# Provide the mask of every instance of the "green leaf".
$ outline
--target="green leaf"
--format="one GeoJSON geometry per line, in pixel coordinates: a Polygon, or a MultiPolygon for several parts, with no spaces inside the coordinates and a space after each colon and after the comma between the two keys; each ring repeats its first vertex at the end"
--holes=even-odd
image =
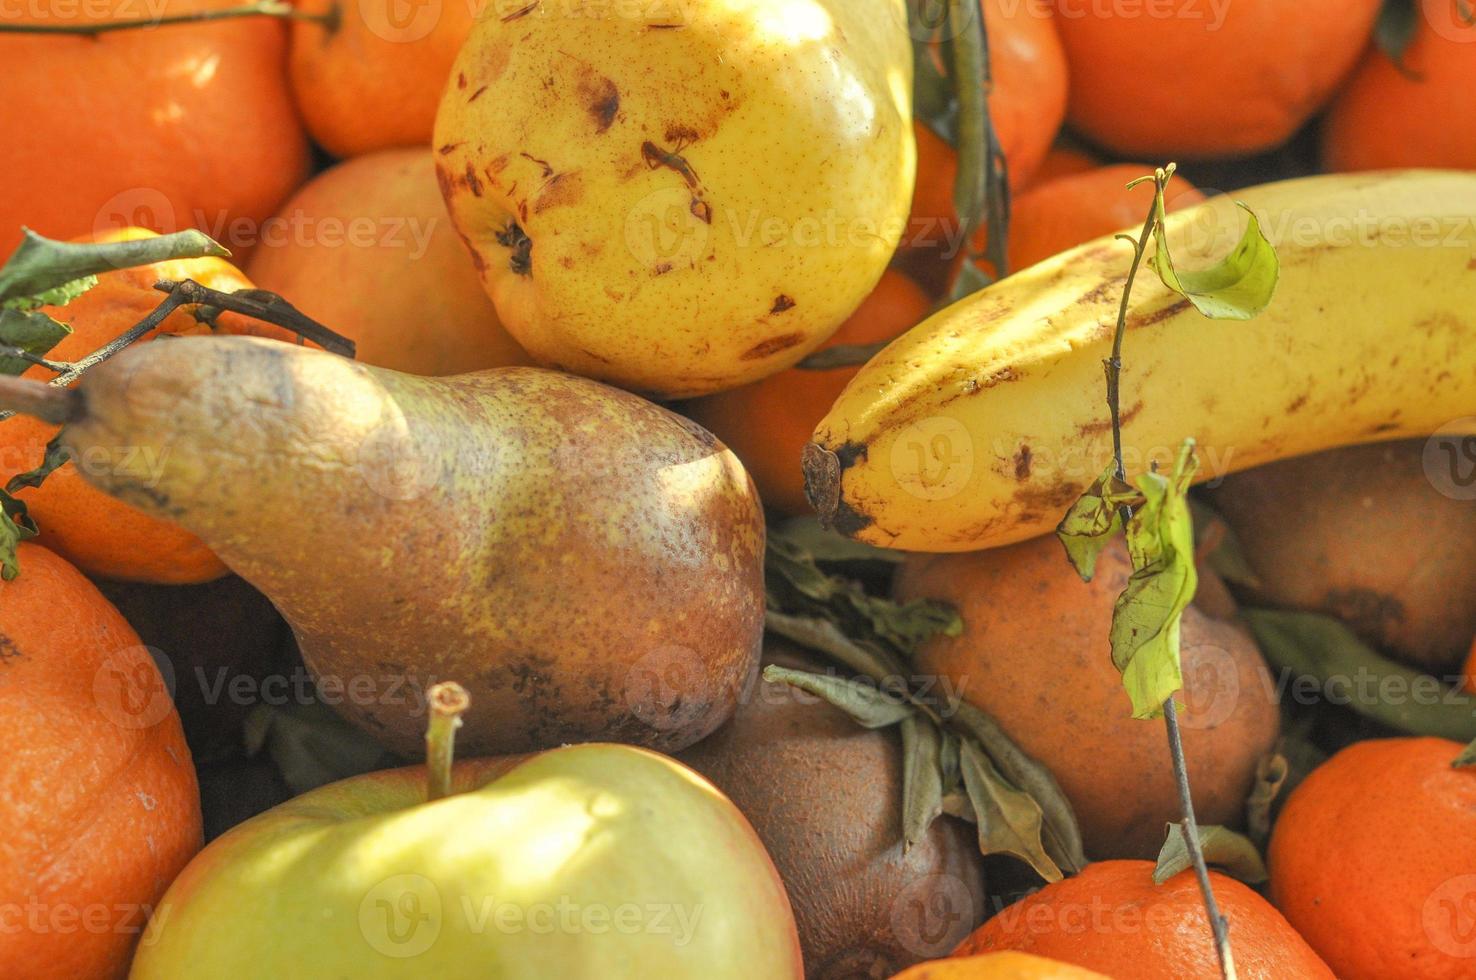
{"type": "Polygon", "coordinates": [[[1136,719],[1161,716],[1163,703],[1182,687],[1180,656],[1180,620],[1197,587],[1192,520],[1186,493],[1199,464],[1190,439],[1181,450],[1172,473],[1167,477],[1153,471],[1142,475],[1138,482],[1144,498],[1126,529],[1127,546],[1134,570],[1126,588],[1116,601],[1110,635],[1113,661],[1123,676],[1136,719]]]}
{"type": "Polygon", "coordinates": [[[949,286],[948,302],[953,303],[965,298],[991,285],[994,281],[979,266],[971,256],[967,256],[960,264],[957,272],[949,286]]]}
{"type": "Polygon", "coordinates": [[[904,849],[909,849],[922,839],[933,822],[943,811],[944,779],[942,753],[943,740],[936,725],[925,716],[915,712],[902,720],[900,726],[903,766],[903,817],[904,849]]]}
{"type": "Polygon", "coordinates": [[[1453,768],[1462,768],[1469,767],[1476,764],[1476,740],[1472,740],[1463,750],[1451,763],[1453,768]]]}
{"type": "Polygon", "coordinates": [[[7,581],[14,579],[20,571],[16,548],[20,542],[35,537],[38,531],[35,521],[29,515],[25,504],[7,491],[0,490],[0,577],[7,581]]]}
{"type": "MultiPolygon", "coordinates": [[[[1268,876],[1264,862],[1256,846],[1246,837],[1220,825],[1198,826],[1198,836],[1206,865],[1214,865],[1242,882],[1253,885],[1265,882],[1268,876]]],[[[1156,884],[1161,885],[1175,875],[1192,866],[1181,823],[1168,823],[1168,835],[1158,857],[1153,877],[1156,884]]]]}
{"type": "Polygon", "coordinates": [[[1156,248],[1149,260],[1165,285],[1188,299],[1205,316],[1216,319],[1247,320],[1260,313],[1271,301],[1279,276],[1279,261],[1274,248],[1261,232],[1258,220],[1249,207],[1240,202],[1235,202],[1247,214],[1248,222],[1242,237],[1230,254],[1214,265],[1201,270],[1176,271],[1167,242],[1161,193],[1155,204],[1159,214],[1155,229],[1156,248]]]}
{"type": "Polygon", "coordinates": [[[1101,553],[1121,529],[1121,509],[1122,505],[1137,506],[1142,502],[1142,494],[1116,477],[1116,467],[1113,461],[1076,501],[1058,525],[1055,533],[1065,547],[1069,560],[1083,581],[1092,581],[1096,563],[1101,553]]]}
{"type": "Polygon", "coordinates": [[[1419,0],[1384,0],[1374,31],[1374,39],[1380,50],[1391,60],[1401,73],[1409,77],[1415,77],[1405,63],[1405,54],[1417,33],[1420,22],[1419,0]]]}
{"type": "Polygon", "coordinates": [[[27,311],[32,311],[44,306],[63,306],[92,288],[97,284],[97,276],[89,275],[72,280],[30,296],[17,297],[0,304],[0,308],[27,311]]]}
{"type": "Polygon", "coordinates": [[[763,669],[763,679],[772,683],[785,683],[819,697],[848,714],[859,724],[870,729],[884,728],[898,723],[916,712],[916,708],[907,700],[894,691],[884,691],[877,683],[868,683],[857,678],[848,678],[802,671],[771,664],[763,669]]]}
{"type": "Polygon", "coordinates": [[[194,230],[136,240],[101,243],[80,243],[55,241],[23,228],[23,240],[0,270],[0,305],[15,308],[32,308],[53,300],[47,297],[71,299],[87,288],[86,279],[106,272],[164,261],[208,256],[228,257],[230,252],[201,232],[194,230]]]}
{"type": "Polygon", "coordinates": [[[1362,642],[1348,626],[1335,618],[1316,613],[1246,608],[1241,613],[1271,665],[1291,676],[1286,685],[1294,694],[1308,681],[1315,692],[1365,717],[1410,734],[1440,737],[1463,743],[1476,739],[1476,698],[1460,690],[1450,688],[1429,675],[1385,657],[1362,642]]]}
{"type": "Polygon", "coordinates": [[[1290,764],[1286,756],[1277,751],[1258,759],[1255,781],[1246,801],[1246,827],[1251,840],[1259,846],[1264,847],[1269,838],[1272,822],[1272,810],[1286,784],[1290,771],[1290,764]]]}
{"type": "Polygon", "coordinates": [[[782,612],[830,619],[850,636],[873,636],[903,655],[910,656],[919,644],[937,634],[955,636],[962,632],[962,620],[952,607],[923,599],[901,604],[890,599],[871,595],[853,581],[826,573],[803,547],[781,535],[770,535],[766,552],[766,587],[770,608],[782,612]]]}
{"type": "Polygon", "coordinates": [[[46,444],[42,461],[35,469],[15,475],[5,486],[5,493],[14,493],[23,488],[35,488],[40,486],[49,475],[70,459],[69,451],[62,445],[60,432],[46,444]]]}
{"type": "Polygon", "coordinates": [[[845,565],[877,563],[892,567],[899,565],[907,558],[902,552],[882,548],[849,538],[832,529],[826,529],[815,517],[797,517],[786,521],[769,532],[806,551],[817,565],[845,565]]]}
{"type": "MultiPolygon", "coordinates": [[[[0,308],[0,344],[24,350],[33,355],[44,357],[63,339],[71,333],[71,328],[45,313],[37,311],[26,311],[0,308]]],[[[14,376],[22,373],[32,365],[20,358],[0,355],[0,373],[14,376]]]]}
{"type": "Polygon", "coordinates": [[[1031,796],[1008,783],[981,749],[966,741],[961,746],[960,763],[967,796],[973,808],[981,852],[986,855],[1001,853],[1010,854],[1026,862],[1041,877],[1049,882],[1060,880],[1063,872],[1046,852],[1042,844],[1043,815],[1040,806],[1031,796]]]}
{"type": "Polygon", "coordinates": [[[385,750],[369,735],[351,724],[326,705],[313,702],[305,704],[260,705],[249,715],[242,729],[248,755],[266,751],[293,792],[299,794],[340,779],[408,763],[385,750]]]}

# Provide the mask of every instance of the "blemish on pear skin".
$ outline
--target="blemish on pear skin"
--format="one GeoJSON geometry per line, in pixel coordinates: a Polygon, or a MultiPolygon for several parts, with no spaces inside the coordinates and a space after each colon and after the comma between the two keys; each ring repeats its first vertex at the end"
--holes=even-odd
{"type": "Polygon", "coordinates": [[[508,262],[510,271],[517,275],[526,276],[531,274],[531,256],[532,242],[520,226],[514,222],[509,222],[507,226],[495,236],[498,243],[511,250],[508,262]]]}
{"type": "Polygon", "coordinates": [[[776,297],[770,310],[770,314],[779,314],[793,308],[796,304],[792,298],[785,294],[781,293],[776,297]]]}
{"type": "Polygon", "coordinates": [[[594,81],[581,83],[581,92],[585,97],[588,111],[596,125],[596,133],[601,134],[607,131],[615,121],[620,105],[620,94],[614,83],[608,77],[600,76],[594,81]]]}
{"type": "Polygon", "coordinates": [[[474,165],[469,160],[465,170],[465,182],[467,187],[475,197],[479,198],[483,196],[483,188],[480,178],[476,172],[474,165]]]}
{"type": "Polygon", "coordinates": [[[553,169],[547,161],[533,156],[525,152],[520,152],[520,155],[526,159],[536,164],[541,168],[543,177],[547,178],[553,174],[553,169]]]}
{"type": "Polygon", "coordinates": [[[1028,445],[1022,444],[1014,459],[1015,467],[1014,471],[1017,480],[1023,481],[1029,478],[1031,470],[1032,456],[1032,450],[1028,445]]]}
{"type": "Polygon", "coordinates": [[[769,338],[755,345],[741,355],[741,360],[754,360],[764,358],[795,346],[803,342],[805,338],[804,333],[792,333],[769,338]]]}
{"type": "Polygon", "coordinates": [[[467,100],[467,104],[470,104],[474,102],[489,89],[487,85],[483,85],[474,92],[467,100]]]}
{"type": "Polygon", "coordinates": [[[467,87],[468,83],[466,76],[464,72],[459,72],[457,76],[457,85],[458,89],[464,89],[467,87]]]}
{"type": "Polygon", "coordinates": [[[438,153],[443,156],[451,153],[464,144],[464,140],[459,142],[445,144],[438,148],[438,153]]]}

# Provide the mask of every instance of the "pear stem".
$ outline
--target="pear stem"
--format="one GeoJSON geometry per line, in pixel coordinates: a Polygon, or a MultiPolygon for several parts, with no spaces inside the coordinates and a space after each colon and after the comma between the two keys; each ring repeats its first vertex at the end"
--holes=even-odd
{"type": "Polygon", "coordinates": [[[451,795],[454,754],[455,732],[462,724],[461,715],[470,705],[469,695],[463,687],[454,681],[436,683],[428,690],[428,703],[430,714],[426,737],[427,793],[428,803],[451,795]]]}
{"type": "MultiPolygon", "coordinates": [[[[304,314],[281,296],[265,290],[249,289],[228,293],[213,289],[189,279],[180,281],[162,280],[154,284],[156,289],[184,302],[205,307],[206,311],[224,310],[247,316],[282,327],[318,345],[327,351],[351,358],[357,353],[354,342],[304,314]]],[[[210,317],[210,312],[202,312],[201,319],[210,317]]]]}
{"type": "Polygon", "coordinates": [[[50,24],[18,23],[0,24],[0,33],[85,36],[94,37],[113,32],[181,24],[192,24],[255,16],[268,16],[282,19],[318,22],[331,30],[338,25],[337,9],[325,14],[311,14],[296,10],[291,3],[280,0],[258,0],[256,2],[228,8],[202,10],[163,16],[79,24],[50,24]]]}

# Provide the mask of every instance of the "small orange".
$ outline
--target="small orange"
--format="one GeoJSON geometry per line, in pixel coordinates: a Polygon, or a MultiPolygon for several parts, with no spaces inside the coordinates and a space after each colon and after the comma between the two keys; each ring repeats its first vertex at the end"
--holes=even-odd
{"type": "MultiPolygon", "coordinates": [[[[1153,862],[1138,860],[1094,862],[1076,876],[1054,882],[999,912],[973,933],[956,951],[956,956],[1010,949],[1050,957],[1129,980],[1218,980],[1222,975],[1198,883],[1192,871],[1186,869],[1159,886],[1153,882],[1153,862]]],[[[1217,872],[1211,872],[1211,884],[1221,912],[1228,920],[1236,968],[1242,980],[1333,980],[1332,972],[1275,908],[1246,886],[1217,872]]]]}
{"type": "Polygon", "coordinates": [[[1259,152],[1281,144],[1322,106],[1365,49],[1381,0],[1215,0],[1166,0],[1162,2],[1114,4],[1091,0],[1055,0],[1057,24],[1070,67],[1069,123],[1094,142],[1121,155],[1153,159],[1200,158],[1259,152]]]}
{"type": "Polygon", "coordinates": [[[474,0],[298,0],[298,11],[332,15],[331,27],[316,21],[293,21],[289,75],[298,106],[314,139],[334,156],[347,157],[390,147],[429,146],[435,115],[457,54],[470,32],[482,3],[474,0]]]}
{"type": "Polygon", "coordinates": [[[1476,168],[1476,116],[1469,107],[1476,85],[1476,25],[1464,21],[1457,0],[1422,0],[1416,35],[1404,55],[1405,74],[1383,52],[1372,49],[1334,102],[1322,129],[1324,163],[1329,170],[1342,171],[1411,167],[1476,168]]]}
{"type": "Polygon", "coordinates": [[[1387,980],[1398,977],[1444,980],[1472,977],[1476,954],[1476,772],[1450,766],[1463,747],[1456,742],[1435,738],[1393,738],[1359,742],[1343,749],[1312,772],[1293,792],[1275,823],[1269,853],[1272,900],[1343,980],[1387,980]]]}
{"type": "Polygon", "coordinates": [[[0,585],[0,775],[0,959],[6,976],[36,980],[122,977],[151,910],[175,876],[201,847],[201,815],[194,768],[164,681],[133,629],[75,568],[37,545],[19,545],[20,576],[0,585]]]}
{"type": "MultiPolygon", "coordinates": [[[[821,370],[789,369],[752,384],[691,401],[683,411],[719,437],[741,459],[754,481],[765,504],[789,515],[811,514],[804,492],[800,457],[816,426],[860,367],[821,370]]],[[[889,269],[869,296],[832,337],[826,346],[865,345],[890,340],[925,318],[930,306],[926,293],[902,273],[889,269]]]]}
{"type": "MultiPolygon", "coordinates": [[[[42,530],[38,541],[90,573],[104,577],[172,584],[198,583],[220,577],[227,569],[214,554],[190,532],[149,516],[93,488],[81,477],[78,466],[104,466],[124,461],[99,459],[74,460],[51,473],[40,487],[17,492],[42,530]]],[[[190,278],[206,286],[228,292],[251,287],[251,283],[227,261],[215,257],[161,263],[104,273],[95,287],[63,307],[48,307],[43,310],[74,329],[49,355],[53,360],[75,360],[101,347],[150,314],[165,297],[153,287],[157,280],[190,278]]],[[[0,422],[0,484],[39,465],[56,427],[23,415],[0,422]]],[[[161,334],[209,333],[210,328],[198,323],[186,307],[175,310],[145,341],[161,334]]],[[[226,313],[218,321],[221,330],[287,339],[289,334],[256,321],[226,313]]],[[[110,241],[149,237],[154,233],[133,227],[85,237],[89,240],[110,241]]],[[[37,366],[26,375],[47,380],[54,375],[37,366]]]]}
{"type": "Polygon", "coordinates": [[[272,231],[253,253],[247,275],[261,287],[284,295],[303,312],[356,342],[358,359],[369,364],[422,375],[446,375],[499,366],[532,363],[502,327],[466,249],[451,224],[437,183],[431,150],[419,147],[378,151],[350,160],[321,173],[297,192],[268,226],[272,231]]]}
{"type": "MultiPolygon", "coordinates": [[[[1038,3],[989,0],[984,5],[993,86],[989,98],[989,111],[1006,161],[1011,188],[1023,188],[1045,158],[1065,116],[1067,88],[1066,60],[1050,11],[1038,3]]],[[[953,203],[953,186],[957,170],[957,154],[953,147],[921,122],[915,124],[918,151],[917,176],[908,243],[917,246],[946,243],[947,228],[958,224],[953,203]]]]}
{"type": "MultiPolygon", "coordinates": [[[[1013,201],[1007,252],[1010,270],[1014,272],[1082,243],[1131,227],[1135,234],[1146,218],[1153,195],[1151,182],[1129,189],[1128,182],[1154,172],[1151,165],[1127,163],[1102,167],[1034,185],[1013,201]]],[[[1204,197],[1194,187],[1176,177],[1166,190],[1166,208],[1171,211],[1204,201],[1204,197]]],[[[976,250],[982,251],[986,238],[981,235],[976,241],[976,250]]]]}
{"type": "Polygon", "coordinates": [[[1061,962],[1019,952],[1007,951],[973,956],[951,958],[920,963],[895,975],[894,980],[1111,980],[1103,974],[1061,962]]]}
{"type": "MultiPolygon", "coordinates": [[[[285,71],[286,27],[274,19],[254,17],[206,24],[161,26],[86,37],[0,34],[0,140],[4,145],[5,194],[0,195],[0,260],[19,243],[22,224],[54,238],[69,238],[101,230],[140,225],[165,233],[198,226],[230,247],[232,221],[249,228],[269,216],[308,171],[308,144],[292,102],[285,71]]],[[[64,0],[38,0],[15,5],[7,21],[67,25],[232,7],[237,0],[165,0],[142,4],[81,4],[64,0]]]]}

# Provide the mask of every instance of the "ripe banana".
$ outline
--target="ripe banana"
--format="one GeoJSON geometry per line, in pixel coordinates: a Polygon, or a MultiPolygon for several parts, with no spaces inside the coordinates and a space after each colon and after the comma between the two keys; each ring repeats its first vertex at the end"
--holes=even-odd
{"type": "MultiPolygon", "coordinates": [[[[1314,177],[1265,185],[1235,195],[1252,208],[1280,257],[1281,280],[1269,309],[1248,322],[1208,320],[1145,268],[1133,287],[1123,354],[1122,434],[1129,477],[1155,463],[1166,466],[1185,436],[1198,440],[1203,480],[1273,460],[1335,446],[1440,433],[1476,433],[1476,172],[1406,171],[1314,177]]],[[[991,548],[1048,532],[1109,461],[1112,445],[1102,366],[1111,344],[1132,247],[1108,236],[1048,259],[941,311],[888,346],[860,371],[818,426],[803,458],[808,496],[825,520],[859,540],[906,550],[945,552],[991,548]]],[[[1223,197],[1166,219],[1171,252],[1180,268],[1196,267],[1229,250],[1244,228],[1244,215],[1223,197]]]]}

